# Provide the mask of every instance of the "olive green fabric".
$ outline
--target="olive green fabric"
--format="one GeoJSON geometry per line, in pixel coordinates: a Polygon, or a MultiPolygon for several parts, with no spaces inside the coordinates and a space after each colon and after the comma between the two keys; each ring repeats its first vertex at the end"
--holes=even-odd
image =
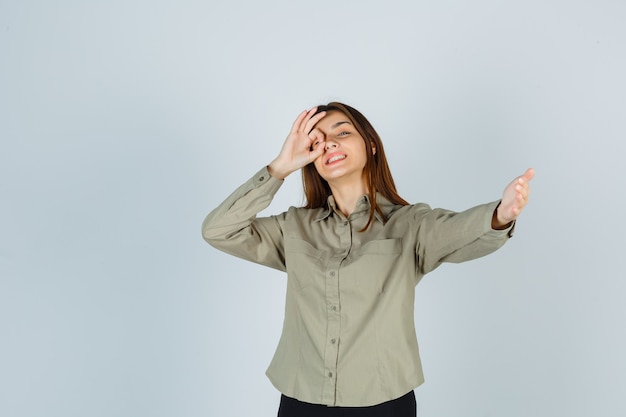
{"type": "Polygon", "coordinates": [[[423,276],[444,262],[462,262],[486,255],[501,247],[512,233],[512,227],[502,231],[491,229],[491,220],[498,201],[457,213],[420,204],[405,206],[394,205],[379,194],[376,199],[385,217],[378,215],[366,232],[358,232],[367,222],[370,207],[367,195],[361,198],[354,212],[347,218],[336,209],[333,198],[329,198],[328,207],[317,209],[291,208],[279,215],[257,219],[256,214],[266,208],[282,183],[263,168],[207,216],[202,227],[203,236],[207,242],[224,252],[286,272],[288,278],[283,333],[266,375],[281,393],[305,402],[338,406],[370,406],[400,397],[424,382],[414,324],[414,302],[415,286],[423,276]]]}

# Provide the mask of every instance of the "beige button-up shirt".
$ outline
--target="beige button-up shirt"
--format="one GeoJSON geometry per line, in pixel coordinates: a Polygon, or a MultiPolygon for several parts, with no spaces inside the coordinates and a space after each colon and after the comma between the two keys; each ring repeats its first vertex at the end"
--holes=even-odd
{"type": "Polygon", "coordinates": [[[256,214],[267,207],[282,183],[263,168],[207,216],[202,226],[203,239],[218,249],[241,258],[287,272],[286,306],[283,331],[275,354],[266,374],[281,393],[305,402],[338,406],[370,406],[400,397],[424,382],[414,324],[414,288],[422,277],[444,262],[460,262],[484,256],[501,247],[513,230],[496,231],[491,228],[492,215],[499,201],[457,213],[420,204],[404,206],[394,205],[379,194],[376,199],[386,218],[378,215],[366,232],[358,232],[367,222],[370,207],[367,196],[362,197],[353,213],[347,218],[336,209],[333,197],[328,198],[328,208],[308,209],[291,207],[283,214],[257,219],[256,214]]]}

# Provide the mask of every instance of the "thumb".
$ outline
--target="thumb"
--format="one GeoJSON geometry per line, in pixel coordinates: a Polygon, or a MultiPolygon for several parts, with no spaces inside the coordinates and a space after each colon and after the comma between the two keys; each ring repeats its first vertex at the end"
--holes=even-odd
{"type": "Polygon", "coordinates": [[[313,161],[319,157],[324,153],[325,143],[325,142],[326,141],[320,140],[313,145],[312,146],[311,151],[309,155],[310,157],[310,161],[313,161]]]}

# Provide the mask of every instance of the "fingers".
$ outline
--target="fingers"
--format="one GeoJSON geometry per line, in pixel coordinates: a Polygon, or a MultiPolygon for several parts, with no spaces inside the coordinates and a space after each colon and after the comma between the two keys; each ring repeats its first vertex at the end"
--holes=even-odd
{"type": "Polygon", "coordinates": [[[533,179],[535,172],[533,168],[528,168],[522,176],[526,181],[529,181],[533,179]]]}
{"type": "Polygon", "coordinates": [[[316,159],[324,153],[325,142],[321,140],[315,140],[312,144],[310,148],[310,161],[314,161],[316,159]]]}
{"type": "Polygon", "coordinates": [[[531,181],[534,176],[534,168],[528,168],[523,175],[517,178],[513,181],[515,191],[520,194],[525,201],[528,197],[530,190],[529,182],[531,181]]]}
{"type": "Polygon", "coordinates": [[[291,131],[292,133],[303,132],[308,133],[312,130],[316,123],[323,118],[326,114],[326,112],[322,112],[315,114],[317,110],[317,106],[312,108],[304,111],[299,115],[294,123],[293,123],[291,131]]]}
{"type": "Polygon", "coordinates": [[[319,148],[320,148],[322,151],[325,144],[324,136],[321,131],[317,129],[313,129],[308,135],[308,136],[311,141],[310,150],[312,151],[319,148]]]}
{"type": "MultiPolygon", "coordinates": [[[[514,181],[514,186],[515,194],[514,201],[511,207],[511,211],[514,218],[518,216],[527,204],[530,192],[530,188],[528,183],[529,179],[526,175],[520,177],[514,181]]],[[[529,177],[532,178],[532,175],[529,177]]]]}
{"type": "Polygon", "coordinates": [[[527,181],[523,181],[525,180],[523,178],[519,178],[516,183],[515,188],[516,193],[517,191],[517,195],[518,199],[527,200],[528,196],[530,192],[530,189],[527,181]]]}
{"type": "Polygon", "coordinates": [[[291,132],[291,133],[295,133],[299,131],[303,121],[307,115],[311,110],[305,110],[299,115],[292,125],[291,132]]]}
{"type": "Polygon", "coordinates": [[[509,221],[515,220],[520,214],[528,203],[530,192],[530,187],[529,182],[534,178],[534,171],[532,168],[528,168],[522,175],[514,179],[506,188],[503,194],[502,203],[499,209],[499,219],[509,221]]]}
{"type": "MultiPolygon", "coordinates": [[[[326,115],[326,111],[323,111],[317,114],[316,114],[307,120],[304,127],[304,132],[306,133],[311,132],[315,125],[326,115]]],[[[312,110],[317,110],[317,107],[312,110]]]]}
{"type": "Polygon", "coordinates": [[[534,175],[534,168],[528,168],[524,174],[516,180],[516,184],[515,189],[524,205],[527,203],[528,197],[530,193],[530,189],[529,182],[533,179],[534,175]]]}

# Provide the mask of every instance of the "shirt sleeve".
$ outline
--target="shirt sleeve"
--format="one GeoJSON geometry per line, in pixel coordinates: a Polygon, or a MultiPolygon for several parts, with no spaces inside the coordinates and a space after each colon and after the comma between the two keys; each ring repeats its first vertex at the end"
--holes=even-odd
{"type": "Polygon", "coordinates": [[[272,177],[265,166],[250,179],[238,188],[223,202],[219,206],[209,213],[202,224],[202,236],[212,246],[226,253],[279,270],[285,271],[283,235],[280,223],[277,216],[257,218],[257,214],[268,206],[284,181],[272,177]]]}
{"type": "Polygon", "coordinates": [[[441,209],[432,210],[428,207],[420,207],[417,212],[416,219],[418,223],[417,230],[417,245],[416,252],[418,260],[418,266],[424,274],[430,272],[444,262],[458,263],[482,257],[493,252],[499,248],[511,237],[515,226],[514,222],[505,230],[495,230],[491,228],[492,216],[500,201],[496,201],[491,203],[480,205],[462,212],[457,212],[441,209]]]}

